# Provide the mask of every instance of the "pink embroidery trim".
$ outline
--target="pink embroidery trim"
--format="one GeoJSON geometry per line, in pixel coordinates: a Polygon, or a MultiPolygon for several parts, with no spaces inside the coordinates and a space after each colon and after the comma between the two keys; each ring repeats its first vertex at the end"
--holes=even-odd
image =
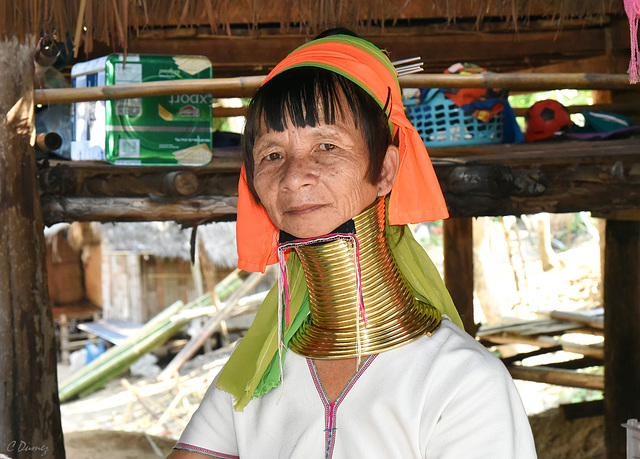
{"type": "Polygon", "coordinates": [[[640,66],[640,55],[638,41],[638,28],[640,17],[640,0],[624,0],[625,11],[628,17],[630,28],[630,40],[631,54],[629,68],[628,72],[630,81],[632,83],[637,83],[639,80],[640,66]]]}
{"type": "Polygon", "coordinates": [[[326,447],[325,456],[326,459],[331,459],[335,443],[336,417],[338,407],[345,398],[360,377],[371,364],[378,354],[374,354],[369,357],[347,385],[335,402],[330,403],[326,394],[319,380],[318,374],[312,359],[307,357],[307,362],[313,382],[324,406],[325,410],[325,443],[326,447]]]}
{"type": "Polygon", "coordinates": [[[216,458],[223,459],[239,459],[239,456],[235,455],[230,455],[218,452],[186,443],[182,443],[178,442],[174,448],[181,449],[202,453],[216,458]]]}

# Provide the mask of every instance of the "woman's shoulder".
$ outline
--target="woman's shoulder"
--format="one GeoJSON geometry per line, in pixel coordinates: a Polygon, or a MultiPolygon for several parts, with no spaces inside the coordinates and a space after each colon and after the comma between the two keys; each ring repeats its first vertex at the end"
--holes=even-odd
{"type": "Polygon", "coordinates": [[[477,376],[479,372],[490,375],[498,372],[507,373],[506,369],[500,360],[473,337],[444,316],[441,324],[437,331],[430,335],[426,335],[393,351],[389,357],[406,365],[410,363],[418,371],[428,373],[437,372],[450,374],[454,373],[464,377],[477,376]]]}

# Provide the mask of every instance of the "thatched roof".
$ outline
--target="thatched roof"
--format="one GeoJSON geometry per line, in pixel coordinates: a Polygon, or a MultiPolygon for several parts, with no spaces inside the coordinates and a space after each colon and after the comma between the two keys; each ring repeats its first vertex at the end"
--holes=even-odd
{"type": "Polygon", "coordinates": [[[311,36],[328,27],[342,26],[361,30],[369,26],[392,25],[398,21],[445,21],[450,23],[465,19],[479,22],[498,19],[509,21],[516,27],[534,17],[544,17],[561,23],[565,19],[604,19],[609,15],[624,15],[623,2],[610,0],[435,0],[428,2],[412,2],[404,0],[260,0],[249,2],[235,2],[228,0],[116,0],[109,2],[94,0],[69,1],[65,0],[50,0],[46,2],[0,0],[0,38],[15,36],[22,40],[28,34],[56,34],[61,41],[68,36],[77,49],[84,41],[85,52],[91,52],[94,40],[113,45],[126,50],[128,40],[151,28],[169,26],[178,27],[183,37],[188,37],[193,27],[206,26],[211,35],[231,35],[233,27],[239,27],[250,33],[262,26],[279,27],[281,33],[301,33],[311,36]]]}
{"type": "MultiPolygon", "coordinates": [[[[96,228],[100,233],[107,250],[111,252],[124,252],[142,255],[149,255],[161,258],[177,258],[185,260],[190,260],[192,228],[184,229],[174,222],[151,222],[129,223],[123,222],[101,224],[96,228]]],[[[198,243],[202,243],[208,257],[217,266],[227,268],[237,268],[237,256],[235,236],[235,222],[220,222],[199,226],[196,231],[198,243]]]]}

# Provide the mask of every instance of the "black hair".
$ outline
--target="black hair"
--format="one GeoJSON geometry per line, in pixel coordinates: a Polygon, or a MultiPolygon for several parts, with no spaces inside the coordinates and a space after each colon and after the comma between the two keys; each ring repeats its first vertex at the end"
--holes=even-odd
{"type": "Polygon", "coordinates": [[[385,155],[388,147],[392,142],[392,136],[386,111],[387,99],[384,108],[364,89],[346,77],[331,71],[316,67],[309,66],[289,69],[279,74],[266,83],[257,91],[248,108],[243,139],[243,154],[248,186],[256,202],[260,202],[253,183],[254,168],[253,149],[256,139],[265,132],[272,131],[281,132],[288,128],[289,121],[295,127],[314,127],[321,122],[333,124],[342,117],[352,116],[356,129],[360,129],[366,142],[369,154],[369,164],[367,178],[373,184],[379,180],[385,155]]]}
{"type": "Polygon", "coordinates": [[[337,27],[335,28],[331,28],[324,31],[317,35],[313,40],[327,37],[335,35],[346,35],[358,38],[360,38],[356,33],[349,29],[341,27],[337,27]]]}

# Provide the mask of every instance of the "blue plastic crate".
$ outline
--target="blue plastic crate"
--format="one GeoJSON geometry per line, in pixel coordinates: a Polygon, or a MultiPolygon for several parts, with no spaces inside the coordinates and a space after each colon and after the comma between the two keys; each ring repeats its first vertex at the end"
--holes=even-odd
{"type": "Polygon", "coordinates": [[[429,146],[439,147],[503,143],[503,128],[504,116],[502,111],[494,116],[489,122],[483,122],[470,115],[466,115],[456,104],[445,96],[441,91],[435,89],[428,92],[427,96],[421,104],[406,107],[406,114],[408,118],[416,128],[425,144],[429,146]]]}

